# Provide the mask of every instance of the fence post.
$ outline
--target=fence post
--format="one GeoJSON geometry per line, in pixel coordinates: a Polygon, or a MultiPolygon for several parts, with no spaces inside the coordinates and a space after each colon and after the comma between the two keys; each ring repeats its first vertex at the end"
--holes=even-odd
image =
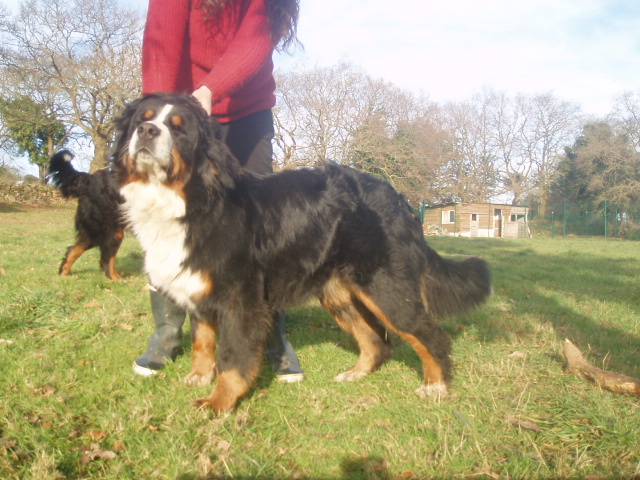
{"type": "Polygon", "coordinates": [[[551,221],[551,231],[552,239],[554,239],[554,226],[555,228],[554,221],[554,213],[552,210],[551,221]]]}
{"type": "Polygon", "coordinates": [[[566,201],[566,197],[564,200],[563,223],[563,239],[566,239],[566,224],[567,220],[566,215],[567,210],[566,201]]]}
{"type": "Polygon", "coordinates": [[[588,236],[588,211],[586,211],[585,214],[585,237],[588,236]]]}
{"type": "Polygon", "coordinates": [[[605,242],[607,239],[607,201],[605,198],[604,220],[604,232],[605,242]]]}
{"type": "Polygon", "coordinates": [[[457,232],[457,222],[458,218],[457,211],[457,201],[454,201],[454,237],[456,236],[457,232]]]}

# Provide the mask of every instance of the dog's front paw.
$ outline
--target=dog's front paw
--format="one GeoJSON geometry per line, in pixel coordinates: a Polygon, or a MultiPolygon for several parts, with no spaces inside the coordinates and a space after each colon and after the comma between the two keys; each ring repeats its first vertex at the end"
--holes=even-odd
{"type": "Polygon", "coordinates": [[[213,411],[217,415],[228,413],[233,411],[233,407],[229,407],[228,405],[220,405],[209,397],[203,398],[196,399],[193,403],[194,406],[199,409],[203,409],[213,411]]]}
{"type": "Polygon", "coordinates": [[[367,375],[367,372],[349,370],[338,375],[334,377],[334,381],[339,382],[348,382],[357,381],[363,378],[367,375]]]}
{"type": "Polygon", "coordinates": [[[432,398],[437,401],[440,401],[444,399],[448,396],[448,386],[444,383],[433,383],[431,384],[423,385],[414,392],[421,398],[432,398]]]}
{"type": "Polygon", "coordinates": [[[183,381],[185,385],[197,387],[202,386],[207,386],[212,384],[215,377],[215,369],[209,373],[205,374],[195,372],[191,372],[185,377],[183,381]]]}

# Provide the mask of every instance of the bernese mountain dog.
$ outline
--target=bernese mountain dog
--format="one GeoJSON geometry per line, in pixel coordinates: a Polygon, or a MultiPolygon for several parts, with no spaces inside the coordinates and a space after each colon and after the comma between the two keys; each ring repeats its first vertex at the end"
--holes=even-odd
{"type": "Polygon", "coordinates": [[[109,279],[117,281],[121,279],[115,268],[116,256],[124,237],[124,222],[119,207],[120,197],[113,171],[101,170],[92,174],[76,171],[71,162],[73,155],[69,150],[62,150],[51,157],[49,167],[49,178],[65,198],[77,198],[78,202],[75,217],[76,243],[68,248],[59,270],[59,274],[64,276],[69,275],[73,264],[83,253],[92,248],[100,247],[100,267],[109,279]]]}
{"type": "Polygon", "coordinates": [[[442,258],[425,242],[420,222],[406,201],[387,182],[331,162],[317,168],[259,175],[243,170],[221,140],[219,127],[192,96],[175,94],[151,94],[131,102],[116,121],[118,133],[113,161],[119,178],[123,215],[144,249],[144,266],[151,285],[189,311],[193,319],[193,354],[191,370],[184,382],[190,385],[208,385],[217,374],[217,384],[209,396],[194,402],[218,412],[230,411],[249,390],[259,370],[264,346],[275,312],[315,296],[340,327],[354,336],[361,352],[354,366],[334,379],[338,381],[356,381],[379,368],[392,355],[388,332],[395,333],[413,347],[423,364],[424,384],[415,392],[422,397],[445,398],[451,381],[450,338],[435,321],[442,316],[464,312],[482,303],[491,293],[490,273],[484,260],[474,257],[458,262],[442,258]]]}

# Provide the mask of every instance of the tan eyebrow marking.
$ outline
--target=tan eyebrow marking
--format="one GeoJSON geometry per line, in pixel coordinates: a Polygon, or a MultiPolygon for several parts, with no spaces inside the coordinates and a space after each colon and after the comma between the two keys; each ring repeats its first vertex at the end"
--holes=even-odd
{"type": "Polygon", "coordinates": [[[171,116],[171,121],[172,125],[178,127],[183,125],[184,121],[183,117],[180,115],[176,115],[178,114],[171,116]]]}
{"type": "Polygon", "coordinates": [[[151,109],[148,109],[148,110],[144,112],[143,117],[146,120],[148,120],[154,117],[155,115],[155,111],[151,109]]]}

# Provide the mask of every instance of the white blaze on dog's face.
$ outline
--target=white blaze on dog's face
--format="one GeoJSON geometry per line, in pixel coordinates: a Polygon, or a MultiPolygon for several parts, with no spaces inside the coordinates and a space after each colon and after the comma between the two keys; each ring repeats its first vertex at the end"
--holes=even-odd
{"type": "Polygon", "coordinates": [[[123,183],[139,180],[174,186],[179,189],[188,182],[196,159],[196,153],[201,146],[202,136],[206,134],[205,128],[209,128],[208,117],[199,104],[165,96],[151,96],[131,104],[117,122],[126,145],[124,150],[117,148],[121,156],[118,162],[124,174],[123,183]]]}
{"type": "Polygon", "coordinates": [[[165,122],[173,108],[172,104],[166,104],[158,111],[151,109],[144,111],[142,120],[133,131],[130,140],[128,154],[134,162],[136,172],[146,177],[155,179],[162,183],[166,182],[166,169],[171,165],[171,157],[174,144],[171,132],[165,122]]]}

